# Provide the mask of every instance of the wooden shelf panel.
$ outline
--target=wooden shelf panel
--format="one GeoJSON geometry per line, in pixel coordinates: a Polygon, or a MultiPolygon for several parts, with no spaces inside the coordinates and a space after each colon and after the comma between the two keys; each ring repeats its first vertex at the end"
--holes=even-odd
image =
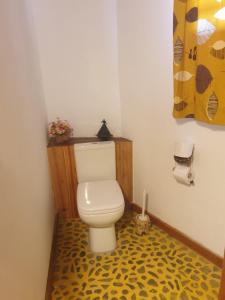
{"type": "MultiPolygon", "coordinates": [[[[101,140],[99,138],[95,137],[72,137],[67,141],[60,144],[57,144],[55,140],[53,138],[49,140],[48,147],[53,147],[68,146],[80,143],[97,142],[101,142],[101,140]]],[[[125,141],[131,142],[130,140],[120,137],[114,137],[110,139],[109,140],[109,141],[120,142],[127,142],[125,141]]]]}
{"type": "Polygon", "coordinates": [[[128,141],[118,141],[120,142],[116,142],[116,174],[117,180],[119,183],[123,192],[124,197],[126,201],[132,202],[133,196],[133,182],[132,153],[132,143],[128,141]]]}

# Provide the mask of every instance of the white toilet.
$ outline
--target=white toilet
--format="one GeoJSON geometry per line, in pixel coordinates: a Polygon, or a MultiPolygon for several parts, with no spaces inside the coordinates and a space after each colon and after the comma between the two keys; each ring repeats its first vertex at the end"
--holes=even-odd
{"type": "Polygon", "coordinates": [[[120,219],[124,212],[124,198],[120,187],[116,179],[115,143],[111,141],[103,142],[77,144],[75,146],[75,157],[78,180],[77,201],[78,210],[81,220],[89,225],[89,245],[91,250],[97,253],[113,251],[116,247],[115,223],[120,219]]]}

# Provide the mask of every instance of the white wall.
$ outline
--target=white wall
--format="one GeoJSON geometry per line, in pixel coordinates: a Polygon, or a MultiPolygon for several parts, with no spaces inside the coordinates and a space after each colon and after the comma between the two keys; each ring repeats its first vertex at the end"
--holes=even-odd
{"type": "Polygon", "coordinates": [[[53,211],[49,184],[48,167],[46,153],[46,116],[39,76],[38,63],[33,42],[29,30],[29,23],[26,13],[24,0],[5,0],[0,2],[0,115],[0,241],[0,298],[6,300],[43,300],[46,286],[53,226],[53,211]]]}
{"type": "Polygon", "coordinates": [[[140,205],[143,187],[146,187],[150,197],[149,210],[154,214],[222,256],[225,244],[225,144],[225,127],[208,126],[194,121],[175,121],[172,117],[173,86],[172,77],[172,18],[173,0],[159,0],[155,1],[143,0],[118,0],[118,7],[119,58],[122,110],[122,121],[123,135],[130,138],[134,141],[134,185],[135,189],[134,198],[140,205]],[[196,175],[196,185],[192,187],[186,187],[177,183],[172,176],[174,141],[188,137],[193,138],[196,144],[194,164],[196,175]]]}
{"type": "Polygon", "coordinates": [[[192,121],[175,121],[172,117],[173,84],[172,79],[172,17],[173,1],[125,0],[70,0],[64,1],[54,0],[30,0],[35,18],[35,29],[38,45],[45,96],[49,121],[58,116],[69,120],[75,129],[75,136],[94,135],[98,130],[100,121],[103,117],[107,118],[111,131],[118,136],[121,130],[120,97],[122,105],[122,121],[123,135],[134,140],[134,176],[135,198],[140,204],[143,187],[147,187],[150,197],[149,210],[165,221],[174,226],[217,253],[222,255],[225,242],[225,220],[224,216],[225,206],[225,179],[224,146],[224,127],[213,127],[192,121]],[[185,137],[193,138],[196,144],[194,167],[196,174],[196,186],[186,187],[176,183],[172,176],[174,142],[185,137]],[[119,49],[119,80],[118,77],[118,47],[119,49]]]}
{"type": "Polygon", "coordinates": [[[101,124],[103,117],[107,119],[109,127],[113,134],[117,136],[121,134],[121,122],[118,75],[117,39],[116,8],[116,0],[69,0],[65,1],[57,0],[31,0],[35,18],[35,25],[38,43],[48,116],[49,121],[59,117],[66,119],[71,123],[75,130],[75,136],[91,136],[96,134],[101,124]]]}

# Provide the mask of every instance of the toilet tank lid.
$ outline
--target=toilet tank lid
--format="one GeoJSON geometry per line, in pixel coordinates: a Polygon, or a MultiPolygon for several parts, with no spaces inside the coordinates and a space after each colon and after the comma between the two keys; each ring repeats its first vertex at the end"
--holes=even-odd
{"type": "Polygon", "coordinates": [[[124,200],[122,192],[120,186],[116,180],[106,180],[104,181],[97,181],[81,183],[78,186],[77,194],[77,198],[78,210],[84,212],[88,214],[99,212],[107,212],[114,211],[124,206],[124,200]]]}
{"type": "Polygon", "coordinates": [[[75,150],[78,151],[86,150],[97,149],[107,148],[111,148],[115,147],[115,145],[114,141],[105,141],[103,142],[95,142],[83,143],[75,144],[75,150]]]}

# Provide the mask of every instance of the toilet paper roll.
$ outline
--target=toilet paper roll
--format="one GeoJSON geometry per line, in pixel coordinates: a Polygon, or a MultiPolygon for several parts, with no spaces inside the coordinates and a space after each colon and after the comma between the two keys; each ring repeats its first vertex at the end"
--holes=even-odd
{"type": "Polygon", "coordinates": [[[173,171],[173,175],[174,177],[177,181],[178,182],[183,184],[190,185],[193,183],[193,175],[190,167],[183,165],[178,164],[174,167],[173,171]]]}
{"type": "Polygon", "coordinates": [[[174,155],[182,158],[190,158],[192,156],[194,148],[194,144],[191,142],[187,141],[183,141],[181,142],[177,142],[175,146],[175,150],[174,155]]]}

